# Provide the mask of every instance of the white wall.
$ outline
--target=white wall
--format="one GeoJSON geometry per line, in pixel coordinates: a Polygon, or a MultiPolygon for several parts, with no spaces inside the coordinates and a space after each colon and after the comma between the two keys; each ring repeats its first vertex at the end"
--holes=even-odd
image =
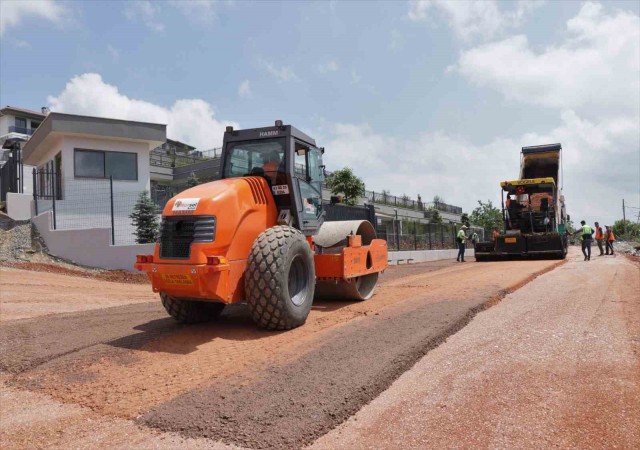
{"type": "MultiPolygon", "coordinates": [[[[422,262],[456,258],[458,253],[458,249],[450,249],[446,250],[429,250],[407,251],[388,251],[388,259],[390,260],[390,264],[399,264],[399,260],[402,260],[401,264],[405,264],[408,263],[408,259],[412,259],[411,263],[415,263],[422,262]]],[[[474,257],[474,249],[468,247],[465,251],[465,258],[474,257]]]]}
{"type": "Polygon", "coordinates": [[[0,117],[0,136],[4,136],[4,135],[8,134],[8,127],[13,125],[15,124],[15,120],[13,116],[9,116],[5,115],[0,117]]]}
{"type": "Polygon", "coordinates": [[[7,215],[11,218],[18,221],[27,220],[31,220],[32,210],[32,202],[33,198],[32,195],[26,194],[14,193],[8,192],[6,198],[7,215]]]}
{"type": "Polygon", "coordinates": [[[111,233],[110,228],[95,228],[79,230],[52,230],[52,212],[46,212],[33,218],[32,221],[46,244],[50,254],[54,255],[84,266],[108,269],[121,269],[133,272],[137,254],[153,254],[155,244],[110,245],[111,233]]]}

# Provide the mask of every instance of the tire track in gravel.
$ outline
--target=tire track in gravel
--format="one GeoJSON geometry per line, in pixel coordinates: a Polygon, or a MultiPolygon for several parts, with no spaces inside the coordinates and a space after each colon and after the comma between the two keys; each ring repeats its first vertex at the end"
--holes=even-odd
{"type": "MultiPolygon", "coordinates": [[[[0,372],[7,372],[15,374],[29,370],[63,356],[104,343],[117,347],[137,349],[156,339],[161,339],[180,330],[195,330],[224,326],[224,322],[229,321],[234,325],[240,321],[244,327],[248,317],[244,305],[234,305],[227,307],[219,323],[191,326],[181,325],[169,317],[158,299],[157,301],[108,307],[87,311],[64,313],[39,317],[7,321],[0,328],[0,372]]],[[[390,267],[381,277],[380,286],[384,286],[396,280],[436,271],[453,265],[451,261],[440,261],[432,263],[390,267]]],[[[350,304],[347,302],[316,302],[315,309],[327,311],[350,304]]],[[[253,334],[264,333],[256,330],[253,324],[249,323],[249,331],[253,334]]]]}
{"type": "Polygon", "coordinates": [[[418,273],[407,277],[392,277],[380,285],[374,300],[365,302],[347,302],[325,301],[315,304],[305,326],[286,332],[268,332],[257,329],[251,321],[245,305],[236,305],[225,312],[219,321],[213,324],[181,325],[165,317],[135,326],[138,332],[55,358],[15,378],[13,384],[46,393],[61,401],[76,403],[117,417],[134,418],[157,405],[203,384],[241,372],[248,378],[259,372],[260,366],[279,360],[285,361],[296,357],[308,350],[319,334],[343,325],[355,319],[372,315],[390,305],[400,302],[423,291],[425,283],[419,283],[419,287],[399,290],[397,286],[418,279],[437,277],[453,268],[458,272],[469,272],[472,266],[459,267],[449,261],[444,270],[441,264],[424,266],[421,270],[412,266],[410,273],[418,273]],[[158,331],[159,324],[167,328],[158,331]]]}

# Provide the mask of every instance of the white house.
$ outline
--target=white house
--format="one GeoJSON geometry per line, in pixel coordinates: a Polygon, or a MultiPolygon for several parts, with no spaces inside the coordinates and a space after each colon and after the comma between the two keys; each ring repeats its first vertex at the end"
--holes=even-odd
{"type": "Polygon", "coordinates": [[[43,121],[22,148],[23,164],[36,167],[36,175],[29,174],[28,183],[35,189],[33,194],[10,194],[7,203],[9,215],[18,211],[32,219],[52,254],[85,265],[110,268],[131,268],[131,261],[135,260],[135,253],[142,250],[134,245],[133,227],[129,216],[140,193],[150,188],[150,151],[166,141],[166,125],[132,121],[84,116],[51,112],[43,121]]]}
{"type": "MultiPolygon", "coordinates": [[[[43,107],[41,112],[9,106],[0,108],[0,169],[8,162],[11,150],[2,148],[5,142],[20,142],[22,147],[39,126],[46,117],[48,110],[43,107]]],[[[30,174],[33,167],[25,166],[22,172],[24,193],[32,193],[31,183],[26,181],[30,181],[30,174]]]]}
{"type": "Polygon", "coordinates": [[[150,151],[166,141],[166,125],[68,114],[51,112],[23,148],[23,163],[36,167],[40,170],[55,171],[61,178],[61,190],[55,194],[59,200],[71,199],[79,192],[97,181],[103,181],[113,177],[113,192],[138,192],[149,189],[150,184],[149,157],[150,151]]]}

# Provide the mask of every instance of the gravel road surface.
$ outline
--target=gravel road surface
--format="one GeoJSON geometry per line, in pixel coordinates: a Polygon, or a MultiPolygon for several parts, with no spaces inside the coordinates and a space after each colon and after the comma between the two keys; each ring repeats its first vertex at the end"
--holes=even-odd
{"type": "MultiPolygon", "coordinates": [[[[183,327],[164,315],[158,302],[130,304],[128,293],[95,291],[95,284],[88,284],[83,297],[90,308],[93,294],[108,296],[124,306],[8,321],[2,326],[0,363],[7,390],[32,393],[60,405],[74,404],[104,419],[113,417],[115,431],[122,424],[149,431],[151,443],[156,433],[175,432],[192,439],[209,439],[252,448],[301,447],[334,428],[386,389],[394,380],[430,350],[467,323],[474,314],[532,278],[559,265],[557,261],[517,261],[505,272],[503,263],[465,264],[446,261],[390,269],[385,275],[374,298],[365,302],[317,302],[305,326],[280,334],[256,330],[243,306],[228,309],[217,323],[183,327]]],[[[24,429],[3,435],[10,449],[27,440],[24,429]]],[[[82,438],[70,433],[59,442],[81,447],[82,438]]],[[[105,283],[132,292],[140,286],[105,283]]],[[[109,437],[94,444],[109,446],[109,437]]],[[[48,298],[42,291],[34,299],[48,298]]],[[[64,297],[58,291],[49,295],[64,297]]],[[[97,282],[84,279],[79,283],[97,282]]]]}
{"type": "Polygon", "coordinates": [[[411,369],[394,382],[390,388],[343,424],[315,442],[313,449],[482,448],[640,448],[640,272],[637,265],[623,258],[598,258],[586,263],[575,251],[567,264],[537,279],[523,288],[509,295],[498,305],[476,316],[470,324],[423,358],[411,369]]]}

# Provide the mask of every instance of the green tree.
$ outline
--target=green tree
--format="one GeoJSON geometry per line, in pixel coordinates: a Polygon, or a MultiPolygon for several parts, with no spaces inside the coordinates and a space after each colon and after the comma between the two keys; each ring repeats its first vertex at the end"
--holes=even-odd
{"type": "Polygon", "coordinates": [[[503,228],[503,216],[501,210],[493,206],[492,202],[489,199],[486,203],[478,200],[479,207],[475,208],[472,212],[469,218],[471,223],[483,227],[485,230],[485,235],[490,234],[493,227],[503,228]]]}
{"type": "Polygon", "coordinates": [[[431,208],[430,211],[431,216],[430,221],[430,223],[436,224],[440,224],[444,221],[443,220],[438,210],[434,208],[431,208]]]}
{"type": "Polygon", "coordinates": [[[363,181],[353,173],[352,168],[346,167],[336,171],[335,170],[327,180],[327,185],[334,195],[343,194],[344,196],[344,203],[351,205],[357,204],[358,199],[364,195],[365,189],[365,185],[363,181]]]}
{"type": "Polygon", "coordinates": [[[135,234],[136,238],[136,243],[140,244],[151,243],[155,242],[158,232],[159,226],[156,211],[156,206],[149,196],[147,190],[140,193],[132,213],[129,217],[132,219],[132,223],[136,228],[135,234]]]}
{"type": "Polygon", "coordinates": [[[463,213],[461,216],[461,223],[466,226],[469,227],[470,227],[470,219],[468,214],[467,213],[463,213]]]}
{"type": "Polygon", "coordinates": [[[200,184],[200,181],[193,171],[191,172],[186,182],[186,185],[190,188],[196,186],[200,184]]]}
{"type": "Polygon", "coordinates": [[[640,240],[640,224],[632,222],[628,220],[619,220],[614,223],[613,227],[613,231],[616,238],[621,238],[625,240],[629,240],[636,241],[640,240]]]}

